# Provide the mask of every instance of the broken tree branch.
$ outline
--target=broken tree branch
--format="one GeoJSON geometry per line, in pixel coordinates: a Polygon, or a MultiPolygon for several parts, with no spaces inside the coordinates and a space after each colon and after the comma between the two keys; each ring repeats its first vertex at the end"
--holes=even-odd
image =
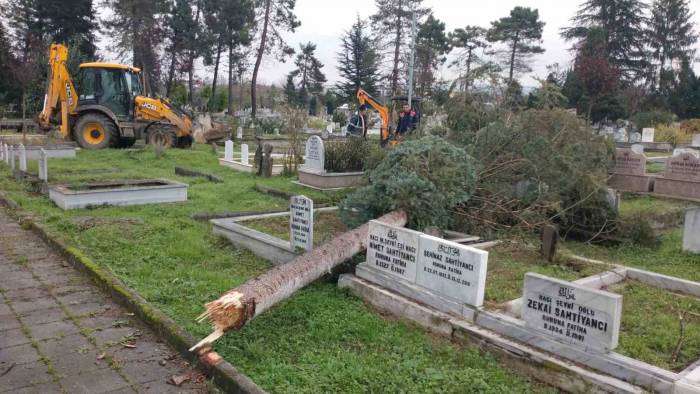
{"type": "MultiPolygon", "coordinates": [[[[209,345],[218,339],[227,331],[240,329],[248,322],[278,303],[288,298],[297,291],[313,282],[336,267],[364,250],[370,224],[365,224],[360,227],[345,233],[306,253],[283,265],[278,266],[226,293],[216,300],[205,304],[206,311],[199,317],[198,321],[209,320],[215,331],[190,349],[194,351],[209,345]]],[[[407,214],[401,210],[383,216],[378,220],[391,225],[403,227],[407,221],[407,214]]]]}

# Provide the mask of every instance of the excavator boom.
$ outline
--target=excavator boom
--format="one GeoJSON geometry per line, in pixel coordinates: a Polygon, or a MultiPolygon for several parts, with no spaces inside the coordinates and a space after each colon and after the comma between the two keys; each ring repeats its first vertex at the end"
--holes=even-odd
{"type": "Polygon", "coordinates": [[[382,123],[380,130],[380,136],[382,145],[384,145],[388,142],[390,138],[389,121],[389,108],[388,108],[375,99],[368,93],[364,89],[359,89],[356,96],[358,101],[360,105],[368,105],[378,112],[382,123]]]}
{"type": "Polygon", "coordinates": [[[60,44],[52,44],[50,48],[49,61],[49,73],[46,92],[43,109],[39,115],[39,126],[47,130],[51,128],[50,121],[60,103],[61,110],[60,129],[61,136],[65,138],[69,135],[69,114],[76,110],[78,102],[78,96],[66,65],[68,57],[68,49],[64,46],[60,44]]]}

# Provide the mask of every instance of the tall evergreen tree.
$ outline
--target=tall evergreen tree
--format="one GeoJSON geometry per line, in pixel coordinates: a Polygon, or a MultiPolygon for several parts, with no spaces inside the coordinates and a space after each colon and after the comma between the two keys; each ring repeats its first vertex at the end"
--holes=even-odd
{"type": "Polygon", "coordinates": [[[251,83],[251,114],[253,118],[256,116],[257,102],[257,81],[260,68],[264,56],[276,52],[279,61],[283,61],[294,53],[293,49],[288,46],[284,40],[281,34],[284,31],[294,32],[300,24],[294,13],[296,0],[256,0],[256,26],[258,30],[257,43],[257,49],[251,83]]]}
{"type": "Polygon", "coordinates": [[[341,80],[337,85],[338,94],[347,99],[352,99],[360,87],[372,95],[378,94],[378,87],[380,79],[379,70],[379,58],[371,38],[365,31],[366,24],[358,16],[356,21],[348,31],[347,30],[342,38],[341,49],[337,56],[338,64],[338,70],[340,74],[341,80]]]}
{"type": "Polygon", "coordinates": [[[678,82],[675,87],[671,90],[669,100],[669,105],[676,115],[683,119],[700,118],[700,80],[693,70],[688,59],[683,59],[678,77],[678,82]]]}
{"type": "Polygon", "coordinates": [[[18,99],[17,92],[16,79],[12,77],[16,67],[16,63],[14,55],[13,55],[5,29],[4,24],[0,20],[0,69],[4,71],[0,75],[0,103],[9,103],[14,102],[18,99]]]}
{"type": "Polygon", "coordinates": [[[167,2],[168,10],[165,17],[165,33],[169,41],[168,52],[170,59],[166,85],[166,96],[170,96],[173,86],[175,75],[178,68],[182,69],[187,67],[188,63],[183,62],[185,53],[190,50],[195,50],[198,25],[193,16],[193,12],[189,0],[173,0],[167,2]]]}
{"type": "Polygon", "coordinates": [[[467,26],[464,28],[459,28],[449,34],[450,43],[453,48],[458,50],[457,57],[449,66],[459,68],[462,90],[468,91],[473,79],[472,76],[474,69],[482,64],[482,54],[478,51],[485,51],[490,45],[486,38],[487,30],[483,28],[475,26],[467,26]]]}
{"type": "Polygon", "coordinates": [[[694,29],[693,14],[689,7],[689,0],[655,0],[652,4],[649,31],[649,42],[655,62],[654,66],[656,70],[654,78],[654,87],[663,90],[663,82],[667,64],[671,66],[680,65],[683,60],[691,60],[695,52],[694,47],[698,40],[698,35],[694,29]]]}
{"type": "Polygon", "coordinates": [[[160,60],[158,52],[163,34],[163,13],[166,8],[163,0],[105,0],[104,4],[110,12],[103,23],[107,31],[114,40],[121,56],[130,55],[133,65],[142,69],[148,92],[159,91],[161,73],[160,60]]]}
{"type": "Polygon", "coordinates": [[[580,47],[587,37],[592,28],[599,27],[603,29],[610,63],[620,71],[624,82],[628,84],[633,84],[643,79],[648,69],[645,46],[645,28],[647,21],[645,14],[647,6],[640,0],[585,0],[571,21],[573,26],[562,30],[562,36],[568,40],[575,41],[575,48],[580,47]]]}
{"type": "Polygon", "coordinates": [[[584,101],[587,106],[585,110],[587,120],[591,120],[593,109],[599,104],[602,99],[613,95],[619,84],[619,72],[610,62],[605,37],[605,31],[601,28],[594,28],[589,30],[587,39],[583,43],[578,53],[575,61],[574,72],[582,90],[584,101]]]}
{"type": "Polygon", "coordinates": [[[377,12],[371,16],[372,26],[383,48],[389,51],[391,70],[388,75],[389,88],[392,94],[396,95],[403,84],[400,80],[402,76],[400,71],[406,69],[409,47],[407,43],[410,38],[410,31],[412,24],[412,18],[414,14],[417,21],[429,13],[429,9],[422,7],[423,0],[375,0],[377,12]]]}
{"type": "Polygon", "coordinates": [[[317,59],[315,54],[316,46],[310,42],[300,45],[300,51],[297,55],[295,61],[296,69],[291,72],[289,76],[293,82],[297,79],[297,101],[300,106],[306,106],[311,97],[315,97],[323,92],[323,86],[327,80],[321,69],[325,66],[317,59]]]}
{"type": "Polygon", "coordinates": [[[445,30],[445,23],[437,20],[431,13],[423,24],[421,24],[416,35],[416,48],[417,90],[421,96],[425,96],[432,91],[432,88],[435,81],[435,73],[440,65],[444,64],[446,60],[445,54],[450,50],[449,42],[445,30]]]}
{"type": "Polygon", "coordinates": [[[508,83],[512,84],[516,72],[526,72],[530,71],[529,62],[532,55],[537,54],[544,53],[545,49],[537,45],[542,42],[542,34],[545,23],[539,20],[539,10],[522,7],[515,7],[508,16],[492,22],[492,26],[488,33],[487,37],[490,42],[499,42],[504,44],[507,48],[497,52],[503,60],[503,63],[507,65],[508,70],[508,83]]]}
{"type": "Polygon", "coordinates": [[[92,0],[67,0],[63,1],[47,0],[37,0],[39,14],[38,17],[40,21],[45,39],[67,44],[71,43],[78,46],[79,52],[85,57],[90,58],[94,58],[96,50],[94,43],[94,32],[97,28],[95,21],[95,13],[92,0]]]}

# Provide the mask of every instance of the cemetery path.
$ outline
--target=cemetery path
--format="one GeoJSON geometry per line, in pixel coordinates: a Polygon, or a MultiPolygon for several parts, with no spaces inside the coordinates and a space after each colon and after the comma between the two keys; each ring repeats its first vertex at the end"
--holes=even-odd
{"type": "Polygon", "coordinates": [[[194,369],[171,348],[160,341],[154,333],[130,313],[106,297],[90,280],[79,273],[46,245],[38,236],[21,227],[0,208],[0,393],[165,393],[174,392],[203,393],[208,392],[205,376],[194,369]]]}

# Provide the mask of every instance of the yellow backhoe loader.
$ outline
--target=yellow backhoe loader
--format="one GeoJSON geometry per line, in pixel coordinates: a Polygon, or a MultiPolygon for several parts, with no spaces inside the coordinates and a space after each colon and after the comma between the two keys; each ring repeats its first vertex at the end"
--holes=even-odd
{"type": "Polygon", "coordinates": [[[107,63],[84,63],[79,66],[80,72],[74,84],[67,67],[68,50],[63,44],[52,44],[50,48],[49,65],[49,75],[43,109],[39,116],[39,125],[45,130],[50,130],[52,124],[57,124],[62,137],[67,139],[72,138],[84,149],[99,149],[109,147],[128,147],[133,145],[136,140],[143,137],[147,142],[184,148],[190,147],[192,143],[192,117],[166,100],[147,97],[144,91],[141,70],[127,65],[107,63]]]}

